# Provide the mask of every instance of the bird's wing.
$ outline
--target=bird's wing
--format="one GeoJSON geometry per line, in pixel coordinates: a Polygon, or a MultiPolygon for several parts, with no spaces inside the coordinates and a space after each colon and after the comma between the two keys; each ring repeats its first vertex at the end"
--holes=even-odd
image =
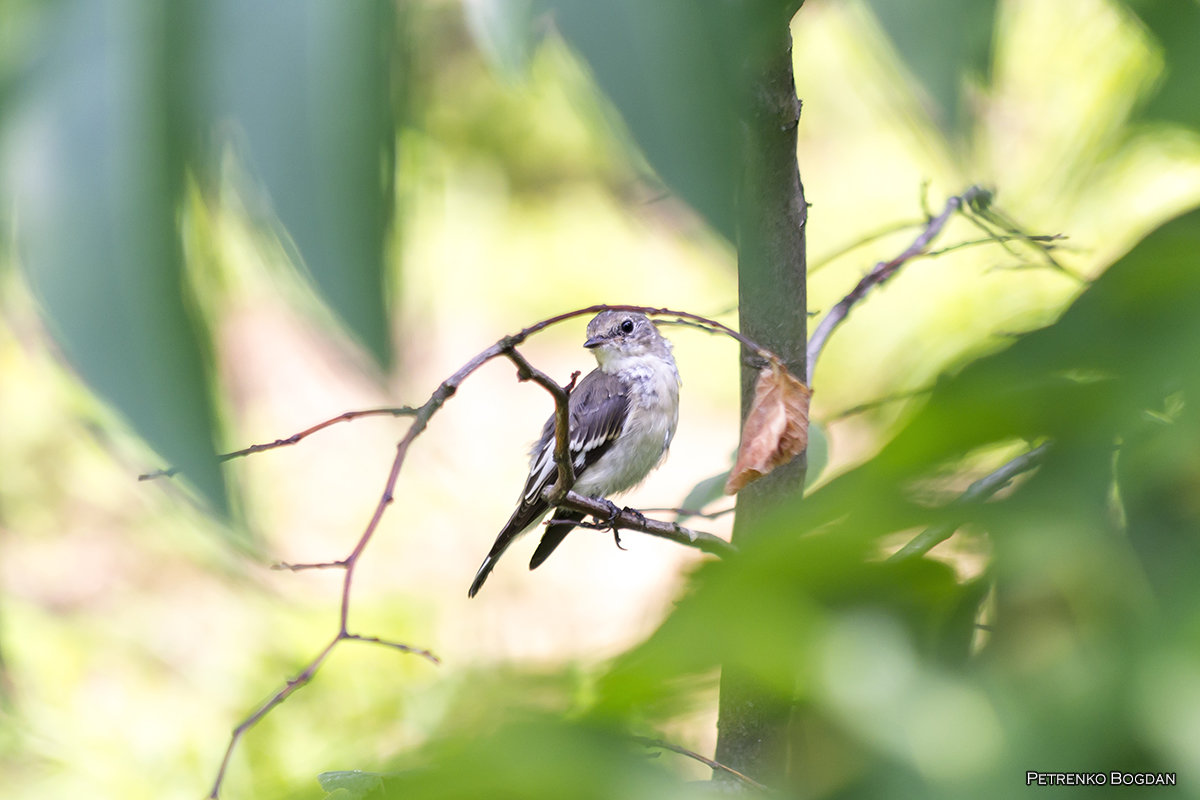
{"type": "MultiPolygon", "coordinates": [[[[596,369],[582,379],[569,397],[569,449],[575,474],[577,478],[609,449],[622,432],[627,417],[629,398],[620,380],[615,376],[596,369]]],[[[534,447],[531,469],[522,497],[522,504],[529,504],[539,499],[546,488],[554,484],[557,478],[557,466],[554,459],[555,439],[555,418],[553,413],[544,425],[541,438],[534,447]]]]}
{"type": "MultiPolygon", "coordinates": [[[[603,455],[621,433],[626,417],[629,401],[618,378],[596,369],[584,377],[571,393],[569,400],[569,448],[576,477],[603,455]]],[[[499,557],[518,536],[544,516],[549,506],[541,494],[557,479],[557,466],[554,459],[555,439],[555,417],[553,413],[544,425],[541,437],[532,449],[531,469],[519,505],[496,539],[469,589],[469,596],[474,596],[487,578],[499,557]]],[[[573,526],[563,525],[549,528],[535,555],[538,564],[544,560],[573,526]]],[[[575,518],[564,513],[563,518],[575,518]]]]}
{"type": "MultiPolygon", "coordinates": [[[[577,478],[612,446],[623,430],[629,406],[629,399],[620,379],[595,369],[571,392],[569,408],[570,432],[569,449],[575,474],[577,478]]],[[[555,443],[553,415],[547,422],[536,450],[535,461],[524,496],[523,504],[541,497],[542,492],[557,480],[557,466],[553,454],[555,443]]],[[[556,512],[556,517],[570,522],[549,526],[543,534],[530,562],[530,570],[544,562],[575,526],[571,522],[581,520],[585,515],[575,512],[556,512]]]]}

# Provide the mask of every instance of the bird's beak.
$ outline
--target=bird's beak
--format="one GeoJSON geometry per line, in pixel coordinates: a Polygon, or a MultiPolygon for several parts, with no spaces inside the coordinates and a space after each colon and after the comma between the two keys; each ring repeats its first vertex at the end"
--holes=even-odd
{"type": "Polygon", "coordinates": [[[604,342],[604,337],[590,337],[584,342],[583,346],[590,349],[598,346],[604,342]]]}

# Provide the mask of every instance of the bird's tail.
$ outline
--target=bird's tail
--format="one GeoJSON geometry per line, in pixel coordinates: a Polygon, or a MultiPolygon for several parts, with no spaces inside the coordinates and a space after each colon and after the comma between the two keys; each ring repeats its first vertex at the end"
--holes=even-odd
{"type": "Polygon", "coordinates": [[[494,555],[490,554],[485,558],[474,579],[468,591],[468,597],[473,598],[486,580],[492,569],[499,554],[494,555]]]}
{"type": "Polygon", "coordinates": [[[531,570],[535,569],[544,562],[563,540],[572,529],[576,527],[575,523],[582,520],[586,515],[580,512],[558,510],[553,517],[564,521],[562,523],[549,525],[542,537],[531,559],[529,566],[531,570]]]}
{"type": "Polygon", "coordinates": [[[498,559],[519,535],[537,523],[546,513],[548,505],[543,501],[527,505],[523,504],[518,507],[497,537],[491,549],[479,568],[468,592],[468,596],[473,598],[486,580],[498,559]]]}

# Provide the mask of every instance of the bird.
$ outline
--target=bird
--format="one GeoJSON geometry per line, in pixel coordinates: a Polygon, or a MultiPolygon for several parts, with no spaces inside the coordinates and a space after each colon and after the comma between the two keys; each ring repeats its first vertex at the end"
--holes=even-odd
{"type": "MultiPolygon", "coordinates": [[[[576,479],[573,490],[582,495],[604,499],[630,489],[642,482],[665,458],[677,427],[681,381],[671,345],[645,314],[629,311],[605,310],[596,315],[587,325],[587,338],[583,345],[594,353],[598,365],[577,384],[569,395],[569,450],[576,479]]],[[[468,597],[475,597],[499,558],[518,537],[538,524],[552,508],[542,493],[557,481],[555,417],[552,413],[530,451],[530,471],[515,511],[498,535],[469,588],[468,597]]],[[[531,559],[530,570],[540,566],[586,514],[569,510],[555,510],[553,523],[547,527],[531,559]]]]}

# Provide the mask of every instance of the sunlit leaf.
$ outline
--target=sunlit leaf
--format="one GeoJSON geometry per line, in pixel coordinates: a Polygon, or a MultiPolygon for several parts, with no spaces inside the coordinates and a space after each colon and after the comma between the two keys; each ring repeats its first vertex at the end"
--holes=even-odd
{"type": "Polygon", "coordinates": [[[1200,3],[1193,0],[1131,0],[1128,4],[1162,46],[1165,65],[1165,73],[1153,97],[1142,111],[1149,118],[1184,124],[1200,130],[1200,52],[1200,3]]]}
{"type": "Polygon", "coordinates": [[[330,794],[330,798],[337,798],[347,800],[362,800],[367,797],[373,792],[377,792],[383,788],[383,778],[380,774],[356,770],[348,771],[333,771],[321,773],[318,778],[321,788],[330,794]]]}
{"type": "MultiPolygon", "coordinates": [[[[696,512],[701,510],[710,503],[724,496],[724,487],[729,475],[728,470],[698,482],[688,493],[682,503],[681,508],[688,511],[696,512]]],[[[689,514],[681,514],[676,518],[681,521],[692,516],[689,514]]]]}

